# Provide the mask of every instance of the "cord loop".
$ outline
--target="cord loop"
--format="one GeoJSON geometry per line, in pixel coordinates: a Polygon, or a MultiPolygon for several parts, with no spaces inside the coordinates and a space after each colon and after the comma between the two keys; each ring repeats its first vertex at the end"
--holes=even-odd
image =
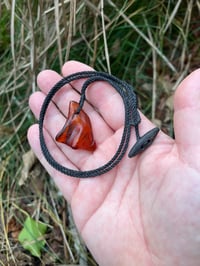
{"type": "Polygon", "coordinates": [[[53,87],[47,95],[41,108],[39,120],[39,134],[41,149],[44,156],[50,165],[62,173],[71,176],[79,178],[85,178],[98,176],[104,174],[112,169],[120,162],[127,150],[130,138],[131,130],[131,126],[134,126],[137,141],[130,151],[128,155],[129,157],[133,157],[144,150],[149,147],[158,133],[159,129],[155,128],[146,133],[144,136],[140,137],[139,132],[138,126],[141,120],[139,113],[137,109],[137,97],[132,87],[127,83],[117,78],[112,75],[102,72],[88,71],[81,71],[83,72],[78,72],[65,77],[58,82],[53,87]],[[121,141],[116,152],[110,160],[105,164],[95,169],[86,171],[80,171],[67,168],[58,163],[52,156],[49,151],[45,142],[43,131],[45,114],[50,103],[56,93],[65,85],[75,80],[84,78],[88,79],[82,85],[80,101],[79,102],[79,107],[76,113],[80,112],[83,107],[84,103],[86,99],[86,91],[91,83],[98,81],[104,81],[110,84],[114,88],[115,88],[122,98],[124,105],[125,116],[124,121],[124,128],[122,136],[121,141]]]}

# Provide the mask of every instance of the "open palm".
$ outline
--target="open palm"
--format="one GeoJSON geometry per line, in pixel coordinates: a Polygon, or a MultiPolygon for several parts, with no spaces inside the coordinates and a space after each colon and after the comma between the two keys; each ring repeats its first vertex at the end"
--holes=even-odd
{"type": "MultiPolygon", "coordinates": [[[[176,265],[195,266],[200,265],[200,114],[200,69],[194,72],[183,81],[175,93],[174,102],[175,109],[174,116],[175,140],[160,132],[151,146],[141,154],[131,159],[126,154],[120,163],[112,170],[104,175],[93,178],[81,179],[65,176],[51,167],[42,155],[40,147],[38,125],[31,126],[28,132],[28,139],[33,150],[41,162],[55,181],[57,185],[71,205],[76,224],[85,242],[99,264],[108,266],[117,265],[142,266],[161,265],[170,266],[176,265]]],[[[67,114],[69,101],[74,100],[78,101],[80,97],[78,93],[84,80],[78,80],[62,89],[56,94],[54,102],[50,105],[45,121],[45,138],[52,155],[60,163],[68,168],[84,170],[91,170],[107,162],[115,152],[119,144],[124,125],[124,107],[120,96],[111,86],[104,82],[95,82],[87,92],[87,98],[89,102],[84,104],[84,109],[90,118],[97,147],[94,153],[74,150],[66,146],[55,142],[54,138],[65,122],[65,118],[63,114],[67,114]]],[[[51,70],[45,70],[38,75],[38,84],[41,90],[30,96],[30,108],[38,119],[41,106],[46,95],[55,83],[63,77],[51,70]]],[[[62,75],[66,76],[78,71],[91,70],[91,68],[79,62],[69,61],[63,66],[62,75]]],[[[151,122],[141,115],[142,119],[140,126],[141,135],[154,127],[151,122]]],[[[134,130],[132,134],[129,150],[135,142],[134,130]]]]}

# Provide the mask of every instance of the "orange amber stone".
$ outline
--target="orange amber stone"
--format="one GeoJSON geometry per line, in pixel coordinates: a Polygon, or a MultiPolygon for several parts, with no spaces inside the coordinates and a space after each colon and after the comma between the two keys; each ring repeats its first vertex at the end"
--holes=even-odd
{"type": "Polygon", "coordinates": [[[66,122],[62,129],[61,130],[56,136],[56,141],[63,143],[69,146],[74,149],[81,149],[90,151],[94,151],[96,148],[96,144],[93,137],[92,129],[90,120],[87,114],[82,110],[77,114],[76,115],[77,108],[78,110],[79,105],[76,101],[71,101],[69,105],[68,117],[66,122]]]}

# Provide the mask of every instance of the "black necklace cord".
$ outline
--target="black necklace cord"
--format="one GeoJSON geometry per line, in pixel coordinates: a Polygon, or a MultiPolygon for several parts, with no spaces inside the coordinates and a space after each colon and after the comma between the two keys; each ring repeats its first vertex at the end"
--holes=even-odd
{"type": "Polygon", "coordinates": [[[109,171],[115,167],[121,160],[127,151],[130,138],[131,134],[131,127],[134,126],[136,137],[136,142],[128,154],[129,158],[134,156],[143,151],[152,144],[152,143],[159,131],[159,128],[154,128],[142,136],[140,136],[139,131],[139,124],[141,120],[138,110],[137,97],[132,87],[127,83],[119,79],[112,75],[103,72],[87,71],[81,71],[83,72],[78,72],[65,77],[55,84],[46,97],[41,108],[39,119],[39,134],[41,149],[44,156],[50,165],[60,172],[69,176],[80,178],[85,178],[99,176],[109,171]],[[100,81],[104,81],[110,84],[119,93],[122,98],[124,105],[125,118],[124,119],[124,128],[122,136],[121,141],[116,152],[110,160],[105,164],[95,169],[83,171],[75,170],[67,168],[57,162],[52,156],[48,149],[45,141],[43,132],[44,122],[45,115],[48,107],[55,94],[65,85],[75,80],[84,78],[88,79],[83,83],[81,90],[81,94],[79,103],[79,107],[76,112],[78,114],[82,110],[84,103],[86,99],[86,91],[93,82],[100,81]]]}

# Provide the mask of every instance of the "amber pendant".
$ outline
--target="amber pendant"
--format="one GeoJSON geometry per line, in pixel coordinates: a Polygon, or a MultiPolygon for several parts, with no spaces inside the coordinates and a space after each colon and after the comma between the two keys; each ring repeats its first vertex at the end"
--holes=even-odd
{"type": "Polygon", "coordinates": [[[90,151],[94,151],[96,148],[96,144],[93,137],[92,129],[90,120],[87,114],[82,110],[77,114],[76,115],[77,108],[78,110],[79,105],[76,101],[71,101],[69,105],[68,117],[65,124],[61,130],[56,136],[56,141],[63,143],[69,146],[74,149],[81,149],[90,151]]]}

